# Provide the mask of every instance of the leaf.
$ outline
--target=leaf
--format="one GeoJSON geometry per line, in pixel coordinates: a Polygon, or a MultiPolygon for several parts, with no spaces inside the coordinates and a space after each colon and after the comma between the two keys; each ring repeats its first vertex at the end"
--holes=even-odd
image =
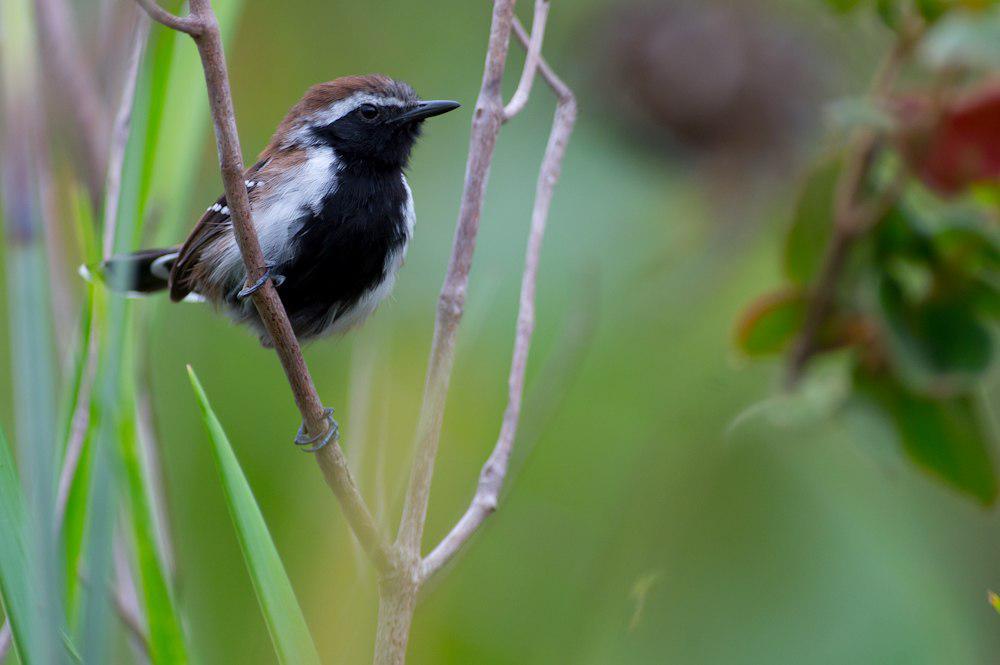
{"type": "Polygon", "coordinates": [[[965,67],[991,69],[1000,66],[1000,8],[995,7],[985,11],[953,11],[932,26],[922,41],[919,53],[922,59],[931,66],[936,68],[965,67]]]}
{"type": "Polygon", "coordinates": [[[827,244],[833,229],[833,210],[836,186],[840,170],[839,162],[831,160],[818,166],[808,177],[802,189],[794,212],[792,225],[786,240],[784,255],[784,268],[786,276],[795,284],[804,285],[812,282],[822,266],[827,244]]]}
{"type": "Polygon", "coordinates": [[[954,0],[916,0],[915,4],[918,10],[925,20],[932,23],[937,20],[947,13],[954,0]]]}
{"type": "MultiPolygon", "coordinates": [[[[126,342],[125,361],[119,386],[119,421],[118,425],[119,445],[123,463],[140,579],[140,585],[149,631],[149,650],[153,663],[172,664],[188,662],[181,626],[181,619],[170,590],[162,555],[158,547],[156,519],[141,447],[138,438],[134,396],[136,392],[131,364],[132,344],[126,342]]],[[[134,337],[129,326],[126,339],[130,340],[134,337]]]]}
{"type": "Polygon", "coordinates": [[[737,346],[747,355],[753,357],[780,353],[789,345],[803,324],[806,314],[807,302],[802,292],[796,289],[788,289],[759,297],[744,312],[737,326],[737,346]]]}
{"type": "Polygon", "coordinates": [[[935,299],[919,304],[907,303],[903,288],[892,279],[883,277],[879,291],[879,299],[886,327],[889,350],[897,368],[908,383],[924,392],[952,393],[966,389],[971,382],[979,378],[990,366],[993,342],[990,332],[978,317],[972,301],[957,298],[949,299],[935,299]]]}
{"type": "Polygon", "coordinates": [[[847,13],[851,11],[861,4],[862,0],[826,0],[826,4],[839,13],[847,13]]]}
{"type": "Polygon", "coordinates": [[[36,573],[30,572],[26,541],[28,525],[25,509],[25,501],[11,450],[1,428],[0,431],[0,535],[0,593],[7,616],[10,621],[15,648],[22,663],[42,662],[44,652],[38,652],[38,640],[43,638],[37,631],[38,624],[42,619],[35,606],[29,587],[29,580],[34,579],[36,573]]]}
{"type": "Polygon", "coordinates": [[[859,393],[873,400],[886,414],[893,424],[902,447],[909,458],[954,488],[971,496],[986,505],[993,504],[997,495],[997,476],[991,453],[995,443],[977,413],[971,396],[967,395],[941,399],[934,399],[916,394],[895,379],[886,376],[874,377],[859,372],[854,379],[859,393]]]}
{"type": "Polygon", "coordinates": [[[188,373],[213,445],[213,452],[221,478],[227,502],[259,603],[280,661],[288,665],[312,665],[320,662],[302,612],[264,519],[222,427],[210,405],[203,389],[192,368],[188,365],[188,373]]]}
{"type": "Polygon", "coordinates": [[[896,31],[899,28],[901,20],[901,14],[898,0],[876,0],[876,12],[886,27],[896,31]]]}
{"type": "Polygon", "coordinates": [[[732,438],[749,429],[762,427],[770,435],[774,429],[787,430],[808,428],[813,429],[835,414],[850,394],[852,377],[853,357],[849,352],[835,352],[816,357],[794,391],[782,393],[750,405],[736,415],[726,429],[726,438],[732,438]]]}
{"type": "Polygon", "coordinates": [[[874,103],[869,97],[849,97],[833,101],[824,108],[825,120],[833,129],[842,134],[846,134],[859,129],[873,129],[881,131],[889,131],[895,129],[896,119],[890,112],[874,103]]]}

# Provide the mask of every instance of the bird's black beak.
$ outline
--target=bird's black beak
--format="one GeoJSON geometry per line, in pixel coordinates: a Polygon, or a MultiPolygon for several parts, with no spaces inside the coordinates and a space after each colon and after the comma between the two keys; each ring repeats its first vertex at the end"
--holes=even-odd
{"type": "Polygon", "coordinates": [[[456,109],[461,106],[458,102],[452,101],[437,100],[435,101],[425,101],[419,102],[417,106],[394,119],[396,123],[402,123],[419,121],[446,113],[456,109]]]}

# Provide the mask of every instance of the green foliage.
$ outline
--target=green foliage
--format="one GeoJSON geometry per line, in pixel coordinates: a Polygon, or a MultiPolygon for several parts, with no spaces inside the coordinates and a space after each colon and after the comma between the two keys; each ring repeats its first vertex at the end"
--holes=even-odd
{"type": "Polygon", "coordinates": [[[38,631],[41,618],[35,606],[29,580],[34,579],[35,574],[29,570],[30,560],[27,554],[26,538],[28,529],[24,498],[13,456],[2,429],[0,429],[0,534],[4,534],[0,541],[0,594],[6,614],[10,621],[16,650],[22,663],[29,664],[43,662],[45,652],[38,649],[38,640],[42,638],[38,631]]]}
{"type": "Polygon", "coordinates": [[[971,226],[959,227],[948,225],[944,207],[938,211],[938,228],[920,220],[912,206],[904,204],[896,208],[877,229],[875,259],[878,272],[879,313],[890,359],[899,374],[913,387],[927,394],[950,394],[971,389],[990,370],[994,343],[982,294],[991,290],[984,271],[994,259],[998,247],[985,232],[971,226]]]}
{"type": "MultiPolygon", "coordinates": [[[[88,394],[86,409],[86,431],[80,434],[75,433],[73,419],[84,398],[84,382],[90,382],[92,335],[96,336],[103,323],[105,310],[105,290],[92,282],[85,285],[85,297],[76,347],[70,394],[65,401],[62,434],[64,465],[71,438],[77,435],[82,437],[79,460],[70,485],[63,521],[63,547],[66,584],[65,595],[69,627],[73,629],[76,625],[80,584],[77,574],[81,567],[91,475],[94,428],[98,415],[88,394]]],[[[86,264],[97,263],[100,255],[99,244],[95,236],[93,215],[87,194],[79,186],[73,193],[74,213],[73,220],[81,255],[86,264]]]]}
{"type": "MultiPolygon", "coordinates": [[[[834,349],[850,349],[854,397],[865,400],[893,433],[908,458],[952,486],[986,504],[996,500],[996,473],[991,452],[996,445],[995,436],[974,408],[976,396],[995,366],[1000,288],[1000,236],[994,222],[997,208],[994,144],[998,92],[987,80],[967,94],[947,96],[940,112],[926,116],[933,93],[918,88],[907,91],[911,105],[891,116],[879,109],[894,107],[885,99],[847,103],[836,110],[836,129],[872,132],[882,140],[864,160],[862,180],[851,214],[863,215],[865,210],[879,210],[860,225],[861,238],[834,236],[840,165],[859,156],[845,153],[819,163],[806,178],[793,214],[782,258],[789,285],[750,304],[740,322],[736,343],[747,356],[760,356],[788,351],[789,341],[800,333],[813,294],[826,287],[831,303],[813,345],[812,364],[834,349]],[[889,208],[872,207],[886,186],[888,166],[913,176],[889,208]],[[821,268],[835,238],[848,254],[840,270],[821,275],[821,268]]],[[[930,28],[918,51],[930,65],[1000,65],[998,9],[944,0],[922,0],[915,5],[930,28]]],[[[875,3],[884,21],[894,29],[913,22],[912,6],[886,0],[875,3]]],[[[862,3],[834,3],[846,11],[862,3]]]]}
{"type": "Polygon", "coordinates": [[[744,353],[751,357],[775,354],[784,350],[802,326],[806,315],[807,299],[800,291],[792,289],[762,296],[747,309],[737,329],[737,344],[744,353]]]}
{"type": "MultiPolygon", "coordinates": [[[[920,49],[921,56],[928,65],[938,68],[949,67],[994,68],[1000,66],[1000,6],[996,6],[984,11],[955,11],[944,15],[943,10],[936,15],[942,19],[931,28],[920,49]]],[[[941,5],[941,2],[930,2],[930,4],[941,5]]]]}
{"type": "Polygon", "coordinates": [[[231,516],[235,525],[246,564],[272,639],[280,661],[287,665],[317,665],[320,661],[292,587],[251,489],[241,469],[222,426],[215,414],[193,369],[188,366],[189,377],[213,445],[212,450],[222,482],[231,516]]]}
{"type": "Polygon", "coordinates": [[[843,13],[850,12],[861,4],[865,0],[826,0],[826,3],[833,9],[838,12],[843,13]]]}
{"type": "Polygon", "coordinates": [[[834,133],[841,135],[846,135],[855,130],[862,129],[872,129],[886,131],[893,129],[896,124],[896,120],[890,112],[876,105],[869,99],[861,97],[848,97],[833,101],[825,108],[825,118],[826,122],[834,133]]]}
{"type": "MultiPolygon", "coordinates": [[[[135,544],[141,590],[149,631],[149,653],[154,664],[180,664],[188,661],[181,626],[181,619],[170,590],[168,578],[156,536],[157,526],[147,469],[148,465],[139,442],[136,422],[134,397],[136,390],[133,368],[127,362],[120,383],[119,400],[121,419],[119,425],[119,446],[125,474],[125,484],[135,544]]],[[[130,355],[130,349],[125,352],[130,355]]]]}
{"type": "Polygon", "coordinates": [[[909,458],[950,485],[987,505],[992,504],[997,497],[997,478],[990,439],[984,432],[982,420],[970,395],[963,395],[941,399],[920,395],[889,376],[867,374],[860,371],[855,378],[855,384],[859,395],[870,398],[891,419],[903,448],[909,458]]]}

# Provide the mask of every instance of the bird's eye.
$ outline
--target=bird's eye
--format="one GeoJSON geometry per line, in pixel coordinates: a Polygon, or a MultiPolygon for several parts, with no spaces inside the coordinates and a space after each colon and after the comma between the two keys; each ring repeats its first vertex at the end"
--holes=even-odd
{"type": "Polygon", "coordinates": [[[358,109],[359,114],[365,121],[372,121],[379,117],[380,111],[374,104],[363,104],[358,109]]]}

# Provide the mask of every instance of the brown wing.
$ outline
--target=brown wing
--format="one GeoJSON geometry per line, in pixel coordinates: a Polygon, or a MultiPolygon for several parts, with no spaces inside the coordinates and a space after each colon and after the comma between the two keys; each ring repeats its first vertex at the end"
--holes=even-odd
{"type": "MultiPolygon", "coordinates": [[[[178,302],[184,299],[194,288],[191,278],[192,272],[199,262],[202,249],[219,237],[231,231],[232,226],[225,195],[222,195],[206,211],[187,238],[180,250],[171,270],[169,281],[170,297],[172,301],[178,302]]],[[[248,181],[263,167],[267,160],[261,160],[245,171],[245,177],[248,181]]]]}

